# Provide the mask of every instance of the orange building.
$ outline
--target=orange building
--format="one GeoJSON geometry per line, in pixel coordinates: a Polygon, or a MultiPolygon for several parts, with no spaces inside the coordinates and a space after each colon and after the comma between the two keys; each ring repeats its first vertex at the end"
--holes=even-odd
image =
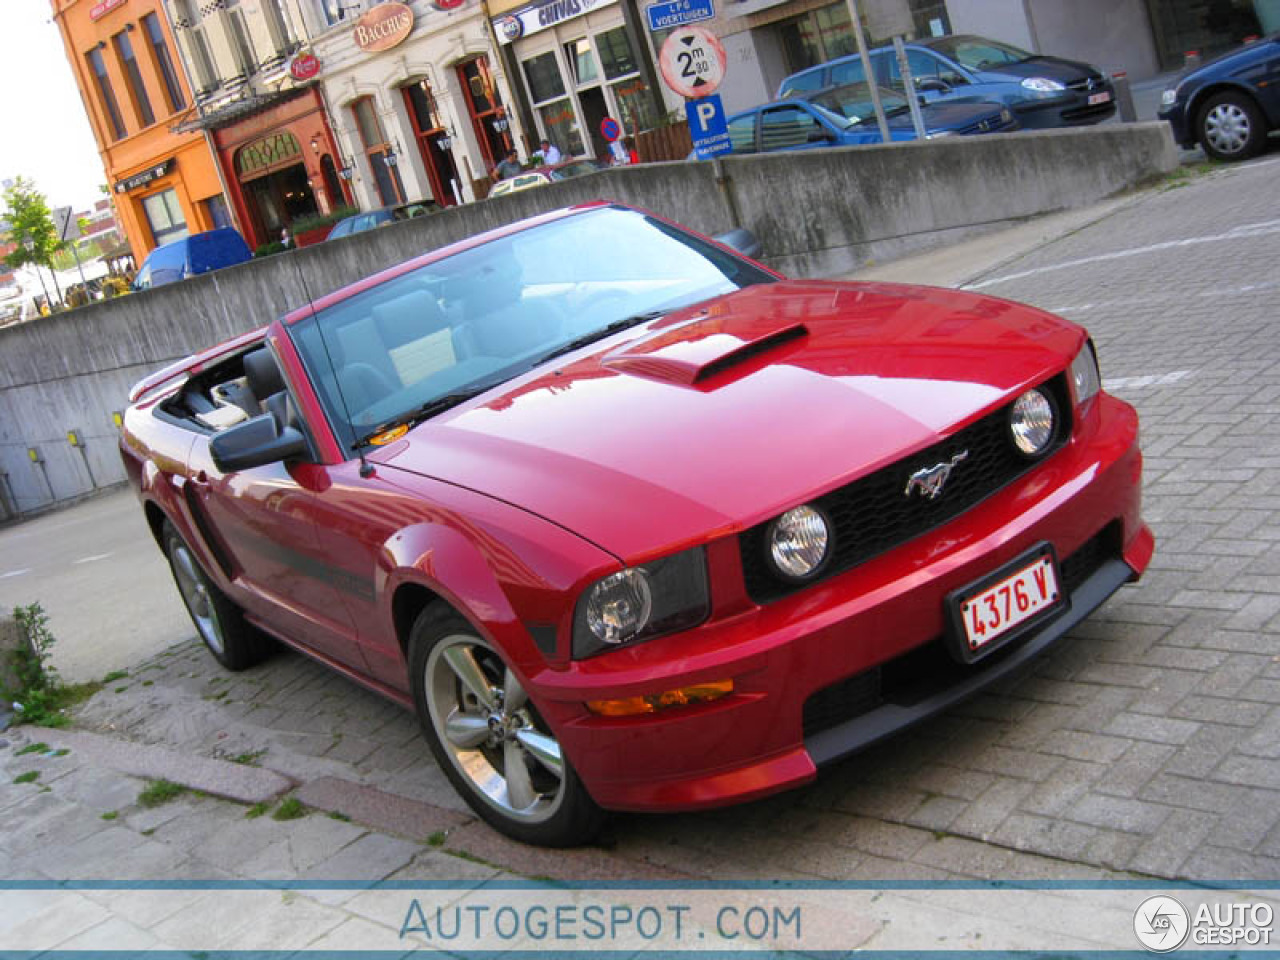
{"type": "Polygon", "coordinates": [[[194,112],[194,101],[160,0],[49,0],[97,142],[122,229],[138,264],[153,247],[191,233],[233,225],[220,181],[216,161],[202,133],[175,133],[173,128],[194,112]]]}

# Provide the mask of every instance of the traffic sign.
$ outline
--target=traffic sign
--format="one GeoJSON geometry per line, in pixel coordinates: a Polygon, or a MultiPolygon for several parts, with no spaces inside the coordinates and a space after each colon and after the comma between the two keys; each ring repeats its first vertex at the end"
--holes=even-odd
{"type": "Polygon", "coordinates": [[[711,19],[715,16],[713,0],[669,0],[649,5],[646,10],[650,30],[654,32],[704,20],[711,19]]]}
{"type": "Polygon", "coordinates": [[[610,117],[605,117],[601,122],[600,127],[600,131],[603,138],[607,141],[612,143],[617,140],[621,135],[621,127],[618,121],[610,117]]]}
{"type": "Polygon", "coordinates": [[[726,118],[719,94],[699,99],[686,101],[685,105],[688,127],[696,154],[699,159],[705,159],[721,154],[731,152],[732,146],[728,133],[726,118]]]}
{"type": "Polygon", "coordinates": [[[69,206],[53,208],[52,217],[60,241],[70,241],[79,237],[80,232],[77,224],[73,222],[73,209],[69,206]]]}
{"type": "Polygon", "coordinates": [[[694,26],[682,26],[674,30],[662,46],[659,59],[661,74],[668,87],[681,96],[691,99],[706,97],[715,92],[724,78],[727,58],[724,48],[716,36],[705,28],[694,26]]]}

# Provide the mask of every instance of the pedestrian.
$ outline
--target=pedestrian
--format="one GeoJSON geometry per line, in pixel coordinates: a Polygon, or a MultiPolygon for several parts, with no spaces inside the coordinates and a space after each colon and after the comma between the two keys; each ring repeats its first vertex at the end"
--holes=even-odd
{"type": "Polygon", "coordinates": [[[560,150],[545,137],[540,144],[540,151],[542,159],[542,163],[549,166],[561,162],[562,158],[562,154],[560,150]]]}
{"type": "Polygon", "coordinates": [[[496,181],[506,179],[518,175],[522,170],[516,149],[512,148],[508,152],[506,156],[490,173],[491,178],[496,181]]]}
{"type": "Polygon", "coordinates": [[[616,166],[623,165],[627,165],[631,162],[629,154],[621,140],[615,140],[609,143],[609,148],[612,160],[612,164],[616,166]]]}
{"type": "Polygon", "coordinates": [[[631,164],[638,164],[641,162],[636,147],[634,138],[628,135],[623,142],[628,154],[628,162],[631,164]]]}

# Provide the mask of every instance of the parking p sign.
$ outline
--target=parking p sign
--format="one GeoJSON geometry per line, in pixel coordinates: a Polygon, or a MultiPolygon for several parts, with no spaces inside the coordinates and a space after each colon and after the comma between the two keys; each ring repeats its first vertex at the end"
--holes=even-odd
{"type": "Polygon", "coordinates": [[[728,133],[726,120],[720,96],[713,95],[708,97],[686,101],[686,113],[689,129],[695,152],[699,159],[705,159],[732,151],[732,145],[728,133]]]}

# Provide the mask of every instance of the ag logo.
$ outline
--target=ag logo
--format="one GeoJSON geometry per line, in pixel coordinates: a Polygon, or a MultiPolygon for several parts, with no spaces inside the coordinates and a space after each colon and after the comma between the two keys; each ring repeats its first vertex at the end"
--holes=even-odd
{"type": "Polygon", "coordinates": [[[909,477],[903,495],[910,498],[917,489],[922,497],[933,500],[940,496],[945,485],[955,467],[967,458],[969,451],[966,449],[955,455],[951,460],[942,462],[931,467],[918,470],[909,477]]]}
{"type": "Polygon", "coordinates": [[[1188,936],[1190,924],[1189,914],[1180,902],[1166,895],[1156,895],[1147,899],[1136,910],[1134,920],[1134,931],[1140,943],[1148,950],[1159,953],[1169,952],[1181,946],[1188,936]]]}

